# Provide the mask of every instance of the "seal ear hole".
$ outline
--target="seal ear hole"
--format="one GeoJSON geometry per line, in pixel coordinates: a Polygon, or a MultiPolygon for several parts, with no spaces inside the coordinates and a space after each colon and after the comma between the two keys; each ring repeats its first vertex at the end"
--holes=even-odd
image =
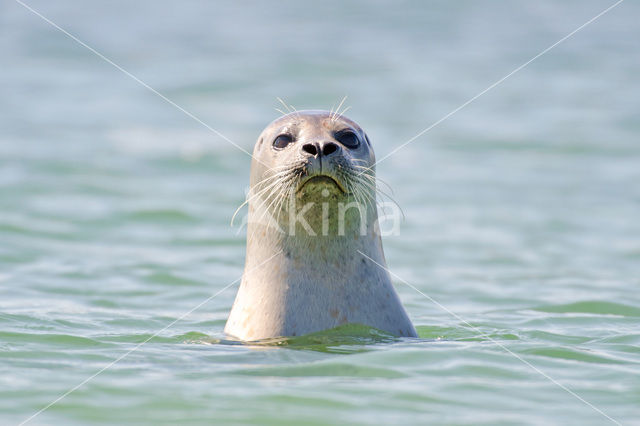
{"type": "Polygon", "coordinates": [[[273,143],[273,147],[278,150],[283,149],[291,143],[293,142],[293,138],[291,135],[287,134],[280,134],[274,139],[273,143]]]}

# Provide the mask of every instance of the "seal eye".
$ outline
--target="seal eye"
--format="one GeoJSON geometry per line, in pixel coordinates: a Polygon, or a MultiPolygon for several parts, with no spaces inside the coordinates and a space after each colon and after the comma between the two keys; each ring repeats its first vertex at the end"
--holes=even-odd
{"type": "Polygon", "coordinates": [[[293,142],[293,138],[291,135],[287,134],[282,134],[277,136],[273,142],[273,144],[274,148],[279,149],[283,149],[291,143],[293,142]]]}
{"type": "Polygon", "coordinates": [[[337,132],[334,136],[336,140],[340,142],[340,143],[348,148],[354,149],[358,147],[360,143],[358,136],[353,132],[349,130],[345,130],[343,131],[337,132]]]}

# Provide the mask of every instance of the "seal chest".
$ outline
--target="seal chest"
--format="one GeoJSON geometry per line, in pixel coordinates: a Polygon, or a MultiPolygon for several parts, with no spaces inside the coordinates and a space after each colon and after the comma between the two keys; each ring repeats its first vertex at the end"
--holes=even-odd
{"type": "Polygon", "coordinates": [[[341,115],[325,111],[301,111],[285,115],[274,121],[262,132],[254,148],[248,199],[249,209],[245,271],[225,328],[227,334],[243,340],[255,340],[284,336],[298,336],[352,323],[374,327],[397,336],[416,336],[416,332],[401,303],[386,271],[367,258],[386,266],[377,220],[374,153],[367,136],[356,123],[341,115]]]}

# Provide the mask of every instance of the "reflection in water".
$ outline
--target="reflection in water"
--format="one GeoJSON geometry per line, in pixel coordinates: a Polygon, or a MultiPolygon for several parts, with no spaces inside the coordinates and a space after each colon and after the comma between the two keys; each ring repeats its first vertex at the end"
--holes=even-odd
{"type": "Polygon", "coordinates": [[[357,353],[367,351],[366,346],[371,345],[396,342],[407,339],[398,338],[375,328],[357,324],[346,324],[335,328],[302,336],[272,338],[248,342],[230,339],[201,338],[192,342],[210,344],[241,345],[254,349],[283,348],[298,350],[308,350],[329,353],[342,354],[357,353]]]}

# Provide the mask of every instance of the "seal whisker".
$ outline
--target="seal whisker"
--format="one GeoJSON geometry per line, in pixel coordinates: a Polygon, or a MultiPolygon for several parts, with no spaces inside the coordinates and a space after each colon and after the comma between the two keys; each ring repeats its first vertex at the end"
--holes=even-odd
{"type": "Polygon", "coordinates": [[[353,187],[356,192],[360,193],[363,198],[371,205],[376,205],[377,207],[381,207],[380,203],[374,195],[379,192],[378,189],[373,182],[369,181],[363,179],[363,176],[368,177],[365,175],[360,176],[356,173],[352,173],[350,177],[351,181],[358,184],[358,186],[353,187]],[[363,187],[369,189],[364,192],[363,187]]]}
{"type": "Polygon", "coordinates": [[[293,181],[295,181],[295,177],[289,176],[285,180],[280,182],[281,184],[279,188],[276,193],[273,193],[273,198],[266,207],[266,210],[270,210],[274,206],[276,202],[278,202],[282,199],[284,194],[288,192],[288,191],[292,185],[293,181]]]}
{"type": "Polygon", "coordinates": [[[277,209],[278,212],[277,219],[279,221],[282,211],[285,210],[285,204],[289,199],[290,203],[286,207],[287,212],[290,216],[289,208],[294,204],[292,202],[295,198],[295,192],[297,185],[297,181],[294,181],[282,198],[282,199],[277,209]]]}
{"type": "Polygon", "coordinates": [[[371,203],[375,204],[375,199],[370,196],[369,192],[363,190],[363,186],[365,186],[366,181],[359,176],[353,169],[353,165],[345,166],[343,162],[340,166],[340,169],[345,178],[344,180],[350,183],[350,192],[353,192],[357,203],[364,205],[371,203]]]}
{"type": "Polygon", "coordinates": [[[293,166],[295,167],[288,167],[285,169],[275,173],[274,174],[263,179],[255,185],[257,186],[261,186],[269,184],[274,181],[285,178],[293,172],[295,173],[295,171],[298,167],[293,166]]]}
{"type": "Polygon", "coordinates": [[[360,186],[358,189],[362,195],[362,196],[364,200],[368,201],[367,205],[376,205],[377,207],[377,200],[374,195],[372,195],[370,191],[365,191],[363,187],[367,188],[366,182],[359,182],[360,186]]]}
{"type": "Polygon", "coordinates": [[[233,223],[237,215],[242,208],[243,207],[269,188],[268,187],[262,189],[256,193],[253,193],[250,191],[245,200],[234,212],[231,219],[230,225],[233,226],[233,223]]]}
{"type": "Polygon", "coordinates": [[[295,176],[292,176],[281,188],[274,200],[268,207],[269,210],[273,204],[273,211],[276,215],[276,223],[279,223],[280,217],[282,212],[285,208],[285,202],[294,195],[295,188],[297,185],[297,180],[295,176]]]}
{"type": "Polygon", "coordinates": [[[260,223],[266,215],[269,215],[271,220],[273,220],[273,217],[271,217],[271,209],[279,200],[283,198],[284,193],[292,186],[292,184],[296,177],[293,173],[281,180],[281,181],[276,182],[282,184],[278,187],[273,187],[271,192],[269,194],[260,205],[261,209],[263,209],[262,213],[256,222],[260,223]]]}
{"type": "MultiPolygon", "coordinates": [[[[362,182],[367,185],[374,191],[383,199],[387,199],[388,201],[392,203],[400,210],[403,220],[405,219],[405,215],[403,209],[395,199],[390,195],[384,191],[372,181],[362,182]]],[[[382,205],[378,202],[376,202],[377,206],[382,209],[382,205]]],[[[365,174],[361,176],[366,176],[365,174]]]]}
{"type": "Polygon", "coordinates": [[[335,113],[331,114],[330,117],[330,121],[335,121],[335,120],[339,115],[339,111],[345,101],[346,101],[347,97],[346,94],[342,99],[337,108],[336,109],[335,113]]]}
{"type": "MultiPolygon", "coordinates": [[[[271,190],[281,182],[282,178],[287,176],[292,168],[293,167],[288,166],[285,170],[274,174],[268,177],[263,179],[255,185],[257,191],[250,191],[246,200],[237,208],[232,217],[231,221],[231,225],[233,225],[233,222],[237,214],[243,206],[250,202],[254,199],[262,195],[271,190]]],[[[271,195],[268,195],[267,198],[271,198],[271,195]]],[[[261,203],[259,206],[263,205],[261,203]]]]}
{"type": "Polygon", "coordinates": [[[362,190],[362,187],[358,185],[354,185],[353,187],[355,192],[357,195],[357,203],[359,207],[359,209],[363,207],[366,208],[370,205],[371,201],[370,197],[368,196],[366,192],[362,190]]]}
{"type": "Polygon", "coordinates": [[[343,111],[338,114],[337,113],[336,119],[340,117],[349,110],[351,109],[351,106],[347,106],[343,111]]]}
{"type": "Polygon", "coordinates": [[[381,179],[371,175],[367,174],[364,174],[360,176],[369,180],[376,183],[377,184],[381,184],[385,186],[390,192],[393,195],[395,192],[391,186],[385,181],[381,179]]]}
{"type": "Polygon", "coordinates": [[[296,108],[292,105],[290,105],[293,110],[296,114],[297,117],[300,118],[300,114],[296,108]]]}
{"type": "Polygon", "coordinates": [[[276,222],[280,223],[280,220],[281,214],[284,208],[284,204],[289,197],[289,195],[291,191],[289,187],[282,195],[279,200],[274,210],[277,212],[276,215],[276,222]]]}
{"type": "MultiPolygon", "coordinates": [[[[283,105],[286,110],[287,108],[288,113],[290,113],[292,112],[290,108],[285,102],[282,98],[278,97],[275,98],[283,105]]],[[[283,115],[286,115],[284,112],[283,115]]]]}
{"type": "Polygon", "coordinates": [[[375,199],[369,192],[364,190],[366,182],[360,180],[355,173],[351,172],[345,171],[345,174],[350,178],[345,181],[349,182],[350,192],[352,192],[355,200],[358,205],[366,207],[377,202],[375,199]]]}
{"type": "MultiPolygon", "coordinates": [[[[267,197],[261,200],[255,211],[256,213],[260,213],[260,216],[256,220],[252,221],[254,225],[263,224],[264,226],[263,220],[266,215],[268,220],[266,225],[267,229],[273,225],[273,218],[269,210],[269,206],[272,202],[278,198],[274,196],[276,191],[282,191],[282,186],[278,189],[273,188],[267,197]]],[[[253,238],[258,229],[256,228],[249,237],[248,240],[253,240],[253,238]]],[[[279,228],[276,222],[275,226],[277,230],[279,228]]]]}
{"type": "MultiPolygon", "coordinates": [[[[382,184],[388,188],[391,193],[392,194],[396,193],[395,192],[389,183],[382,179],[369,173],[365,173],[360,176],[364,176],[371,179],[375,179],[375,181],[382,184]]],[[[368,168],[358,165],[354,165],[354,168],[360,169],[364,169],[368,170],[368,168]]]]}
{"type": "MultiPolygon", "coordinates": [[[[338,116],[343,116],[345,112],[349,110],[352,107],[350,106],[346,106],[344,107],[346,108],[341,111],[340,112],[338,107],[338,116]]],[[[346,101],[347,97],[345,94],[344,101],[345,99],[346,101]]]]}
{"type": "Polygon", "coordinates": [[[256,191],[251,190],[248,194],[244,202],[237,208],[232,216],[231,221],[231,225],[232,227],[235,218],[241,209],[255,198],[263,194],[273,187],[279,183],[277,179],[281,177],[277,174],[264,179],[255,185],[257,187],[256,191]]]}
{"type": "Polygon", "coordinates": [[[261,204],[259,205],[260,209],[264,207],[264,210],[268,210],[268,207],[271,203],[273,198],[281,191],[283,187],[282,183],[283,183],[282,179],[275,181],[268,187],[266,192],[266,196],[262,197],[261,204]]]}

